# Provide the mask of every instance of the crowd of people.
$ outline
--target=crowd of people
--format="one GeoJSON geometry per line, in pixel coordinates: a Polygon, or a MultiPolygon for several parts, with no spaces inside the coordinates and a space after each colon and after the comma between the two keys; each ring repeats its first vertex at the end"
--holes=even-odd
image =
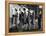
{"type": "Polygon", "coordinates": [[[14,32],[21,32],[30,31],[38,29],[42,28],[41,27],[41,14],[39,14],[35,15],[35,10],[31,10],[31,9],[24,7],[22,7],[18,9],[17,8],[13,9],[15,10],[15,14],[13,11],[14,15],[13,13],[12,18],[10,18],[10,23],[11,27],[10,25],[10,31],[12,32],[16,31],[14,32]],[[39,21],[40,21],[40,22],[39,23],[39,21]]]}

